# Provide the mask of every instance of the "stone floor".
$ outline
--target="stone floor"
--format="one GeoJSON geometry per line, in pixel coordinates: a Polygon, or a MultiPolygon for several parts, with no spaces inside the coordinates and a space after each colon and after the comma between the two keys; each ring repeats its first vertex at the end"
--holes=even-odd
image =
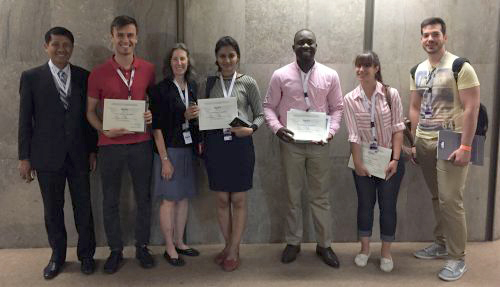
{"type": "Polygon", "coordinates": [[[469,270],[462,279],[453,283],[446,283],[437,278],[437,271],[444,265],[444,260],[434,260],[428,261],[415,259],[411,254],[415,249],[424,247],[428,243],[395,243],[393,249],[393,257],[395,261],[395,267],[392,273],[386,274],[378,269],[380,243],[372,243],[372,256],[367,267],[361,269],[354,265],[353,258],[358,248],[357,243],[334,243],[333,247],[341,262],[341,269],[334,269],[323,264],[314,253],[315,244],[304,244],[296,262],[286,265],[280,263],[279,259],[283,244],[255,244],[243,245],[241,249],[242,264],[238,270],[228,273],[212,262],[221,245],[208,245],[196,246],[203,254],[197,258],[186,258],[188,264],[183,267],[173,267],[162,258],[162,246],[151,247],[158,265],[153,269],[143,270],[133,258],[135,253],[132,247],[125,248],[126,261],[122,268],[114,275],[103,274],[102,268],[108,252],[106,248],[98,248],[96,255],[98,268],[95,274],[88,276],[81,274],[79,270],[80,264],[76,261],[74,248],[69,249],[67,262],[62,273],[52,280],[48,281],[42,278],[42,269],[46,264],[50,255],[50,249],[0,249],[0,286],[115,286],[235,286],[239,287],[254,286],[334,286],[338,287],[347,286],[453,286],[496,287],[500,286],[500,241],[492,242],[469,243],[467,261],[469,270]]]}

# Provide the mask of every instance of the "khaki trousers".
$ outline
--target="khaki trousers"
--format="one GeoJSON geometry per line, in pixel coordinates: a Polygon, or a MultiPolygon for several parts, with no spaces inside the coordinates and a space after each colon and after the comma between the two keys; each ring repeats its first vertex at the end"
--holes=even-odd
{"type": "Polygon", "coordinates": [[[313,219],[316,240],[319,246],[324,247],[330,247],[331,241],[331,217],[329,195],[328,187],[329,187],[330,170],[331,162],[329,156],[329,143],[323,146],[314,144],[307,144],[287,143],[280,141],[280,145],[282,162],[285,173],[288,195],[285,237],[287,244],[298,245],[302,242],[303,232],[301,195],[304,190],[305,193],[305,179],[307,178],[309,204],[313,219]]]}
{"type": "Polygon", "coordinates": [[[434,230],[435,242],[442,245],[446,245],[449,256],[455,259],[459,259],[464,258],[467,238],[466,217],[463,202],[463,197],[466,179],[468,170],[468,166],[463,167],[454,165],[449,161],[441,160],[437,160],[437,140],[430,140],[417,137],[415,142],[417,153],[417,159],[422,171],[427,185],[431,193],[434,213],[436,221],[436,225],[434,230]]]}

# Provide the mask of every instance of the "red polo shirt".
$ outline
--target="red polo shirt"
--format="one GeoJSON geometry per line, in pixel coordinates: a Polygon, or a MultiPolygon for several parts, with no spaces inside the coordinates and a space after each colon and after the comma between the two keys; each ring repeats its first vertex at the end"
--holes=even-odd
{"type": "MultiPolygon", "coordinates": [[[[88,87],[87,96],[100,100],[99,105],[102,109],[104,103],[104,99],[128,99],[128,89],[116,70],[121,69],[125,77],[129,79],[131,75],[131,70],[126,71],[115,61],[113,56],[104,63],[94,68],[90,74],[88,81],[88,87]]],[[[135,70],[134,78],[131,89],[131,100],[145,100],[147,88],[155,83],[155,69],[153,64],[139,58],[135,57],[132,65],[135,70]]],[[[101,146],[113,144],[129,144],[143,142],[151,139],[149,130],[144,133],[136,133],[113,138],[106,137],[103,133],[99,133],[98,145],[101,146]]]]}

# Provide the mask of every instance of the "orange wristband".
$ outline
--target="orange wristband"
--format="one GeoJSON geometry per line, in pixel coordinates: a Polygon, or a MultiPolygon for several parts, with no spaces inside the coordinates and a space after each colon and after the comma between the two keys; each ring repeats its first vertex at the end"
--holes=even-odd
{"type": "Polygon", "coordinates": [[[460,145],[460,148],[459,149],[470,152],[472,151],[472,147],[470,146],[464,145],[460,145]]]}

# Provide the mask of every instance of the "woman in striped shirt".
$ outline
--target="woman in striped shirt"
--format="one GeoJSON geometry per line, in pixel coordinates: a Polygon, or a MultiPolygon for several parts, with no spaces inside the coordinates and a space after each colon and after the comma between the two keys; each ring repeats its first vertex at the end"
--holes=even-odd
{"type": "Polygon", "coordinates": [[[404,174],[404,164],[400,159],[404,126],[401,101],[397,90],[389,87],[382,82],[381,68],[379,59],[376,53],[369,51],[357,56],[355,60],[355,70],[359,85],[344,97],[344,105],[346,113],[346,122],[349,134],[348,140],[351,144],[351,151],[355,169],[353,173],[358,199],[357,223],[358,227],[358,233],[361,243],[361,250],[354,260],[356,265],[362,267],[366,266],[370,253],[370,237],[372,233],[373,221],[373,211],[377,196],[380,210],[380,237],[382,241],[380,269],[389,273],[393,268],[393,263],[390,251],[391,242],[395,240],[396,218],[396,205],[400,184],[404,174]],[[362,160],[362,149],[366,148],[375,153],[380,147],[392,149],[392,157],[386,168],[386,175],[384,179],[372,176],[368,171],[362,160]]]}
{"type": "Polygon", "coordinates": [[[237,102],[238,116],[249,123],[247,127],[242,126],[223,129],[205,131],[205,162],[209,183],[209,188],[216,193],[216,205],[219,224],[225,240],[225,248],[216,256],[215,261],[226,271],[232,271],[239,267],[239,247],[245,227],[247,214],[246,192],[252,188],[255,157],[252,135],[264,121],[264,117],[259,90],[256,81],[251,77],[237,71],[240,58],[240,50],[237,41],[228,35],[218,40],[215,49],[216,63],[218,67],[217,76],[210,81],[210,76],[207,80],[207,97],[216,98],[235,97],[237,102]]]}

